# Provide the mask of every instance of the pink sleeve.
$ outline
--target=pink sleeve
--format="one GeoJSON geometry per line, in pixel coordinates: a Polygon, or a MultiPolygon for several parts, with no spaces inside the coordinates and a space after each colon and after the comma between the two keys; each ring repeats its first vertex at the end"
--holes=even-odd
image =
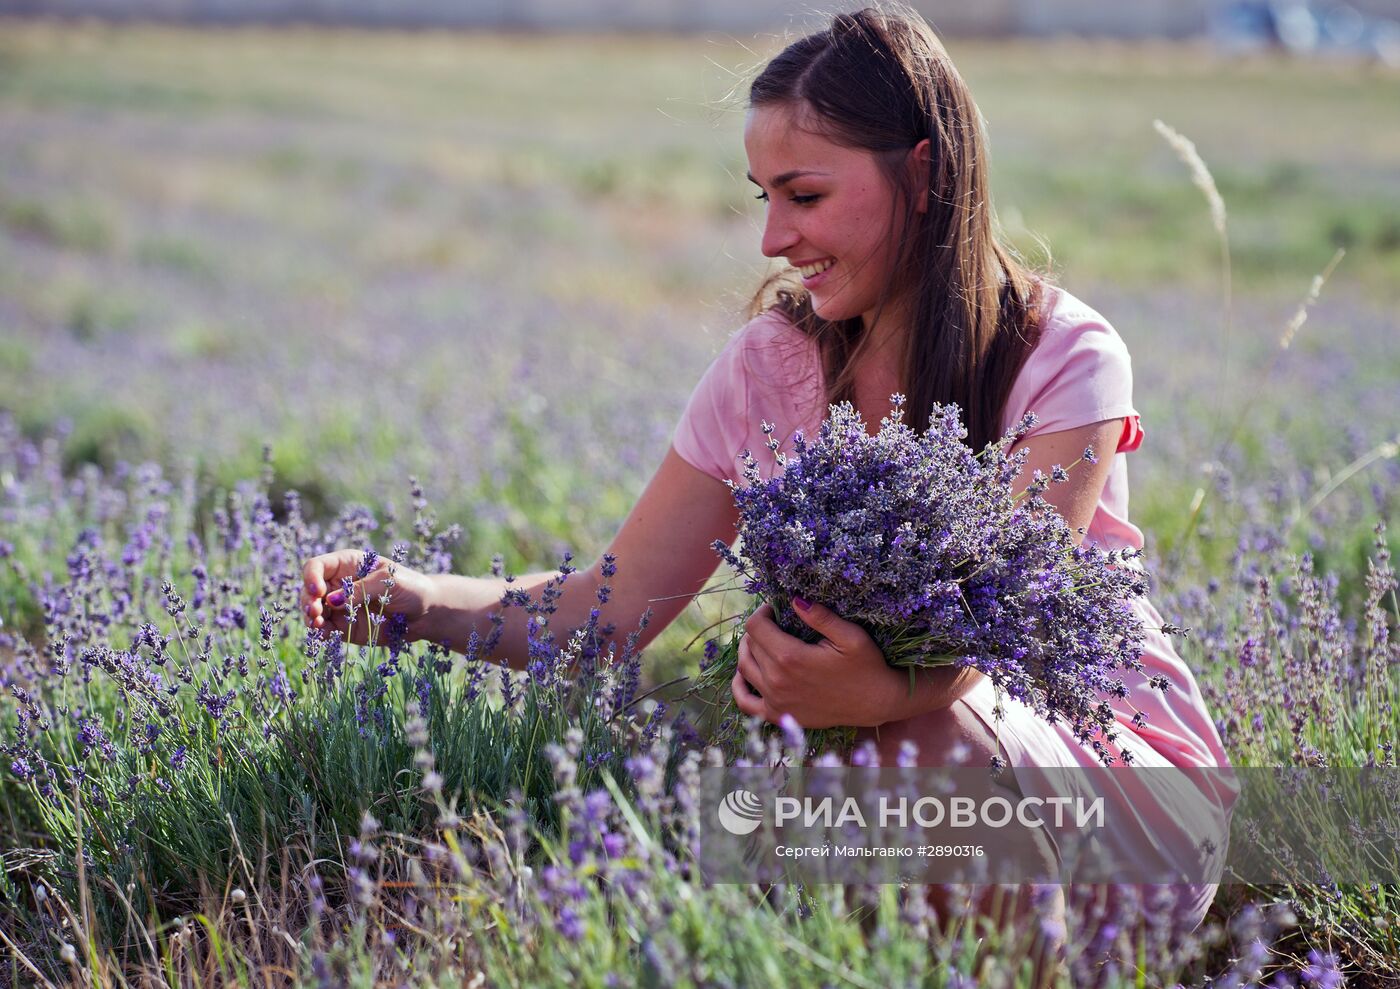
{"type": "Polygon", "coordinates": [[[1069,430],[1109,419],[1122,419],[1125,427],[1116,452],[1136,451],[1144,436],[1137,411],[1133,405],[1131,360],[1125,344],[1105,318],[1062,291],[1042,329],[1041,338],[1017,379],[1007,403],[1008,426],[1027,411],[1036,414],[1037,423],[1031,435],[1069,430]]]}
{"type": "Polygon", "coordinates": [[[741,447],[746,430],[746,416],[748,405],[744,355],[744,339],[746,328],[733,335],[694,388],[673,434],[672,446],[681,458],[704,473],[721,480],[730,479],[734,471],[734,458],[741,447]]]}
{"type": "Polygon", "coordinates": [[[766,421],[775,427],[774,438],[786,445],[795,430],[814,427],[823,411],[820,365],[815,343],[776,311],[769,311],[752,320],[731,338],[694,389],[673,435],[672,444],[679,456],[698,469],[720,480],[740,478],[739,456],[745,449],[752,451],[767,477],[774,467],[761,426],[766,421]]]}

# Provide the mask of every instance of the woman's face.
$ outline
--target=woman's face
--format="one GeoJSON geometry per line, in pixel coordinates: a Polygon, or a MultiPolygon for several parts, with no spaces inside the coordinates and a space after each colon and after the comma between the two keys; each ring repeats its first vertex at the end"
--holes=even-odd
{"type": "Polygon", "coordinates": [[[799,125],[800,115],[786,104],[754,108],[748,114],[744,137],[751,181],[758,185],[768,203],[761,251],[769,258],[782,258],[799,270],[816,314],[830,321],[862,316],[868,328],[892,272],[898,240],[895,222],[895,194],[872,152],[839,145],[799,125]]]}

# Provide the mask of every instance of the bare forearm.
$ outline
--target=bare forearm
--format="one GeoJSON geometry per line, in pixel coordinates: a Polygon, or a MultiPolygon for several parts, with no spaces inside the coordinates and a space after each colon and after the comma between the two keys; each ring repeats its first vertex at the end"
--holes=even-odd
{"type": "MultiPolygon", "coordinates": [[[[483,644],[495,629],[490,616],[499,614],[503,623],[498,644],[488,659],[522,670],[528,661],[527,615],[521,606],[503,606],[502,597],[509,590],[521,591],[538,601],[547,583],[560,577],[558,570],[520,576],[509,582],[501,578],[476,578],[453,574],[434,575],[433,580],[435,593],[419,638],[443,645],[455,652],[467,653],[474,630],[483,644]]],[[[597,584],[593,569],[573,571],[565,580],[549,621],[558,638],[587,622],[591,609],[597,605],[597,584]]]]}
{"type": "Polygon", "coordinates": [[[890,715],[886,721],[904,720],[933,711],[949,707],[979,684],[984,675],[976,669],[930,668],[915,669],[912,684],[909,670],[889,668],[889,675],[883,686],[887,693],[890,715]]]}

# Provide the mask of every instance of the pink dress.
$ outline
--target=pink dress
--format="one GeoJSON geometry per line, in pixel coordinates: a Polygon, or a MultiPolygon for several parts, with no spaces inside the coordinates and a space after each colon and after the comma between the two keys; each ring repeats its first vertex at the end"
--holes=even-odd
{"type": "MultiPolygon", "coordinates": [[[[760,424],[774,422],[776,438],[786,441],[796,429],[812,436],[825,414],[823,374],[815,343],[776,311],[753,319],[729,341],[695,389],[673,436],[673,448],[688,463],[718,479],[741,478],[741,451],[752,450],[766,477],[777,469],[760,424]]],[[[1124,342],[1104,318],[1064,290],[1050,289],[1040,340],[1022,368],[1007,401],[1002,427],[1005,431],[1030,410],[1039,420],[1031,436],[1071,429],[1111,419],[1123,420],[1123,434],[1085,539],[1106,548],[1142,548],[1143,533],[1129,521],[1126,454],[1137,449],[1145,436],[1132,400],[1131,361],[1124,342]]],[[[1134,602],[1146,631],[1142,674],[1127,673],[1128,699],[1110,701],[1121,728],[1119,743],[1141,767],[1227,767],[1228,759],[1193,675],[1161,630],[1163,619],[1145,598],[1134,602]],[[1173,686],[1166,692],[1148,687],[1147,680],[1162,673],[1173,686]],[[1131,722],[1136,710],[1147,716],[1141,728],[1131,722]]],[[[1201,835],[1224,833],[1235,794],[1233,786],[1207,773],[1201,784],[1217,814],[1209,821],[1175,819],[1171,788],[1192,784],[1187,774],[1126,772],[1114,775],[1117,794],[1140,827],[1115,828],[1110,839],[1130,862],[1155,853],[1174,874],[1212,874],[1224,852],[1201,849],[1201,835]]],[[[1003,700],[1004,717],[998,725],[992,713],[997,701],[991,682],[985,679],[958,703],[966,703],[999,738],[1023,793],[1053,795],[1072,785],[1053,773],[1057,767],[1099,767],[1098,754],[1075,738],[1067,725],[1049,725],[1019,701],[1003,700]]],[[[1194,927],[1204,915],[1217,890],[1214,883],[1174,886],[1179,919],[1194,927]]]]}

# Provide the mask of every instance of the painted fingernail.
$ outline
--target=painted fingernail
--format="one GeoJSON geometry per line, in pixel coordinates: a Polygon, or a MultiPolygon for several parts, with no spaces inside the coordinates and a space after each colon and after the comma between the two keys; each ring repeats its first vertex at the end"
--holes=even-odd
{"type": "Polygon", "coordinates": [[[326,600],[331,606],[336,607],[343,605],[345,598],[345,592],[342,590],[337,590],[329,595],[326,600]]]}
{"type": "Polygon", "coordinates": [[[799,596],[794,596],[792,600],[794,605],[801,610],[806,611],[810,609],[811,603],[805,599],[799,596]]]}

